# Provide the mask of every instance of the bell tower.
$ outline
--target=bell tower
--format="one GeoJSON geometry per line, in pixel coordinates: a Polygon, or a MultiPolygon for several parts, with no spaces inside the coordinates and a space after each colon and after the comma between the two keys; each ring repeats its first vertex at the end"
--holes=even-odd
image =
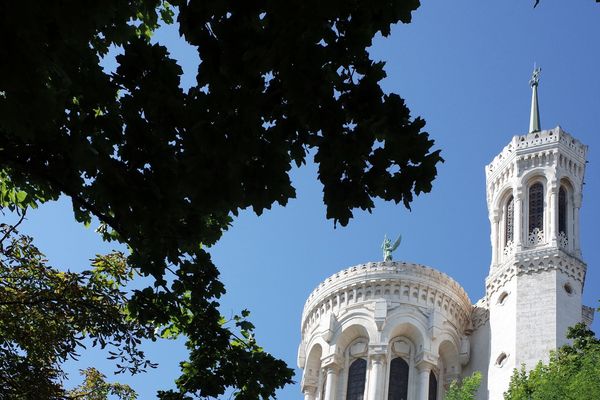
{"type": "Polygon", "coordinates": [[[540,69],[536,68],[531,79],[532,97],[529,133],[514,137],[486,168],[486,193],[491,229],[492,259],[489,274],[486,280],[486,297],[490,315],[490,360],[488,368],[488,387],[490,400],[502,399],[503,392],[507,389],[513,369],[524,363],[527,368],[532,368],[541,359],[547,362],[550,351],[566,343],[567,328],[585,319],[581,301],[587,266],[582,260],[579,236],[579,213],[582,202],[582,193],[587,147],[559,127],[541,131],[538,103],[538,88],[540,69]]]}

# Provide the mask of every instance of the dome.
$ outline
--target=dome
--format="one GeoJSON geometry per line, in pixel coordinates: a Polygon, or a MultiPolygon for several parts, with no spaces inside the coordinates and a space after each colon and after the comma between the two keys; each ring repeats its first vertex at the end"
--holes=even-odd
{"type": "Polygon", "coordinates": [[[465,290],[453,279],[447,275],[435,269],[418,264],[398,261],[387,261],[385,262],[373,262],[357,265],[343,270],[329,277],[319,284],[308,297],[303,310],[302,319],[302,333],[306,332],[328,309],[335,306],[340,309],[356,303],[380,299],[384,299],[393,303],[397,302],[423,307],[433,307],[457,322],[461,326],[469,321],[472,304],[465,290]]]}
{"type": "Polygon", "coordinates": [[[469,342],[466,333],[470,331],[471,301],[463,288],[449,276],[432,268],[408,262],[385,261],[362,264],[345,269],[327,278],[309,296],[304,307],[301,324],[302,338],[298,355],[298,366],[304,370],[302,385],[306,399],[341,399],[352,398],[352,390],[363,391],[369,399],[388,398],[388,393],[403,393],[411,398],[422,397],[425,385],[428,393],[442,393],[444,382],[457,377],[469,357],[469,342]],[[398,373],[405,373],[405,379],[395,379],[398,373]],[[353,381],[353,376],[362,377],[363,381],[353,381]]]}

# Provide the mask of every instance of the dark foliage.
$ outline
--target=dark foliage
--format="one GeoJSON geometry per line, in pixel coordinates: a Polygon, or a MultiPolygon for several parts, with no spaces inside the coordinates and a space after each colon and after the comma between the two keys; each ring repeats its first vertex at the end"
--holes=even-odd
{"type": "MultiPolygon", "coordinates": [[[[179,399],[189,395],[214,398],[233,386],[239,399],[269,398],[277,388],[291,381],[291,370],[258,347],[251,336],[238,338],[224,323],[218,311],[218,298],[225,293],[216,269],[202,245],[213,245],[240,210],[250,207],[259,215],[274,203],[285,205],[295,194],[288,174],[293,164],[302,165],[310,149],[314,152],[329,218],[346,226],[355,208],[370,210],[376,197],[409,205],[415,194],[430,191],[440,157],[424,129],[425,121],[411,117],[402,97],[383,93],[378,83],[385,77],[384,63],[371,60],[367,51],[376,32],[388,36],[392,23],[409,22],[419,0],[353,2],[334,0],[325,2],[312,0],[223,2],[211,0],[174,1],[180,33],[186,41],[197,48],[201,60],[195,85],[185,93],[180,87],[181,69],[163,46],[147,40],[161,18],[169,24],[173,14],[168,4],[157,0],[43,1],[1,1],[0,6],[0,179],[0,204],[15,209],[34,206],[63,194],[71,198],[76,220],[89,223],[93,215],[102,222],[104,239],[122,241],[132,249],[127,264],[142,274],[155,277],[155,286],[134,292],[128,311],[142,325],[162,326],[170,334],[185,334],[190,355],[177,382],[178,392],[161,393],[162,398],[179,399]],[[115,73],[106,73],[99,62],[111,46],[123,47],[115,73]]],[[[241,319],[238,328],[247,333],[249,322],[241,319]]]]}

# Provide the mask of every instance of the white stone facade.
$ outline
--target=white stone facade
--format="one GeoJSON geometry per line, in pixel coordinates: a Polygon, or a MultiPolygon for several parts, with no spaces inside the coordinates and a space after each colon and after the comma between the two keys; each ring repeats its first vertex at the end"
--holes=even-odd
{"type": "Polygon", "coordinates": [[[478,370],[484,375],[478,395],[478,400],[501,400],[514,368],[523,364],[532,368],[539,360],[546,361],[550,351],[566,343],[566,329],[580,321],[591,323],[593,313],[581,304],[586,271],[579,245],[579,217],[587,147],[558,127],[515,137],[486,168],[487,198],[491,226],[492,260],[484,298],[473,305],[460,285],[445,274],[421,265],[394,261],[363,264],[343,270],[322,282],[309,296],[302,315],[302,337],[298,353],[298,366],[303,369],[302,390],[305,400],[442,400],[448,383],[478,370]]]}
{"type": "Polygon", "coordinates": [[[501,400],[509,382],[513,370],[523,364],[532,369],[539,360],[547,361],[550,351],[566,343],[567,328],[584,319],[581,300],[587,266],[581,259],[579,240],[579,212],[581,205],[587,147],[557,126],[553,129],[515,137],[486,168],[487,198],[491,227],[492,259],[490,272],[486,281],[486,297],[489,314],[490,352],[487,370],[487,386],[480,389],[480,399],[501,400]],[[532,189],[535,184],[541,186],[540,201],[536,205],[532,189]],[[536,208],[540,211],[539,227],[534,228],[536,208]],[[511,200],[514,206],[510,211],[511,200]]]}
{"type": "Polygon", "coordinates": [[[471,325],[471,302],[460,285],[443,273],[420,265],[389,261],[359,265],[342,271],[324,281],[307,299],[302,318],[302,342],[299,349],[298,363],[303,370],[302,389],[306,399],[346,399],[349,366],[356,359],[361,358],[367,361],[366,376],[364,388],[365,399],[387,399],[390,364],[393,359],[400,357],[408,364],[408,398],[428,400],[430,375],[432,371],[438,383],[437,392],[442,393],[444,384],[459,376],[470,355],[469,342],[466,335],[471,325]]]}

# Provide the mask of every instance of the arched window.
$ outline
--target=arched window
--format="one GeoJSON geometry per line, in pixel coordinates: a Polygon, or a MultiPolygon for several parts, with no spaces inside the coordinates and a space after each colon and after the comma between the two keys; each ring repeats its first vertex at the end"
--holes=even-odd
{"type": "Polygon", "coordinates": [[[529,190],[529,232],[532,233],[536,228],[543,232],[543,218],[544,206],[543,185],[539,182],[532,185],[529,190]]]}
{"type": "Polygon", "coordinates": [[[365,387],[367,361],[361,358],[357,358],[350,366],[348,372],[348,379],[346,400],[363,400],[365,387]]]}
{"type": "Polygon", "coordinates": [[[567,194],[565,189],[562,185],[559,190],[558,214],[558,233],[564,233],[566,236],[567,230],[567,194]]]}
{"type": "Polygon", "coordinates": [[[399,357],[392,359],[390,364],[390,368],[389,391],[388,400],[406,400],[408,395],[408,388],[409,366],[405,360],[399,357]]]}
{"type": "Polygon", "coordinates": [[[512,195],[511,195],[506,204],[505,213],[505,245],[514,240],[514,199],[512,195]]]}
{"type": "Polygon", "coordinates": [[[429,391],[428,400],[437,400],[437,393],[438,383],[437,378],[434,372],[432,371],[430,372],[429,381],[429,391]]]}

